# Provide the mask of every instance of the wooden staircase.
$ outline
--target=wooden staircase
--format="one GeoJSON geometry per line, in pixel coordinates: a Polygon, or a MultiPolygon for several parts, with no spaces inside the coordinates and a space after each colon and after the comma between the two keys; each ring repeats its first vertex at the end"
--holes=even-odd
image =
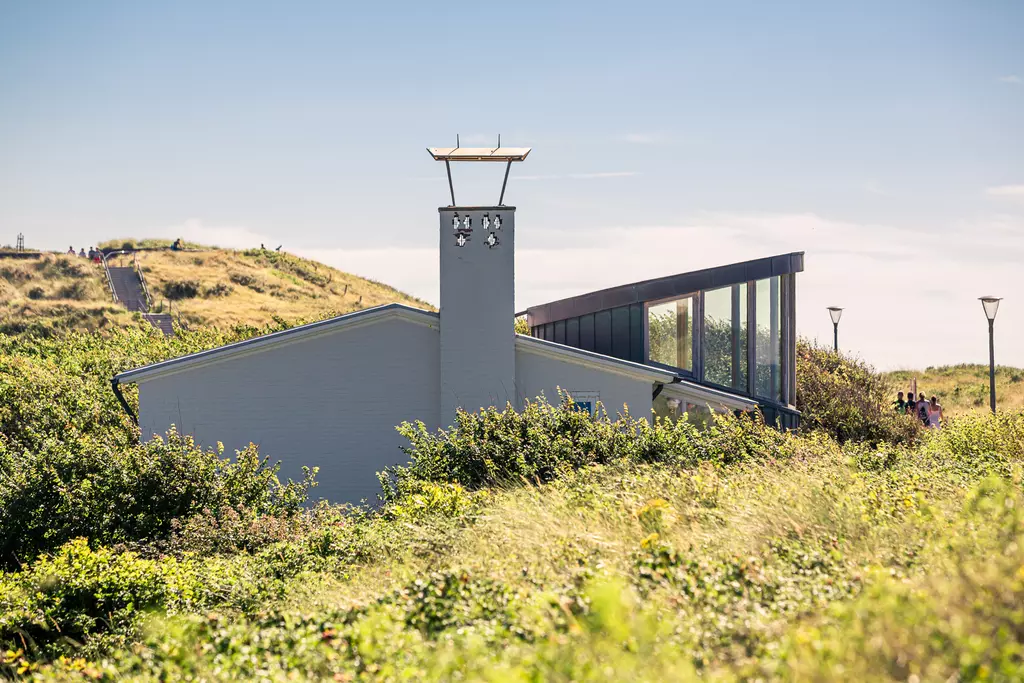
{"type": "Polygon", "coordinates": [[[165,336],[174,336],[174,331],[172,323],[172,316],[168,313],[144,313],[143,318],[156,328],[160,330],[165,336]]]}
{"type": "Polygon", "coordinates": [[[150,313],[149,294],[142,272],[137,260],[137,256],[133,255],[135,260],[133,266],[115,267],[108,266],[105,257],[103,261],[109,283],[114,299],[126,307],[129,311],[140,312],[145,320],[162,332],[166,336],[174,336],[171,314],[167,313],[150,313]]]}

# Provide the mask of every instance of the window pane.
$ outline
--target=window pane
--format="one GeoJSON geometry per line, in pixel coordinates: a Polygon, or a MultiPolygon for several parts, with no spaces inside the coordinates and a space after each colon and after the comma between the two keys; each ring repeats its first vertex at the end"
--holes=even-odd
{"type": "Polygon", "coordinates": [[[687,370],[692,370],[692,335],[693,331],[692,308],[692,297],[688,296],[676,300],[648,306],[648,318],[649,360],[655,362],[687,370]]]}
{"type": "Polygon", "coordinates": [[[704,335],[704,380],[746,393],[748,389],[748,376],[749,366],[747,352],[749,342],[747,338],[747,286],[746,283],[705,292],[704,335]]]}
{"type": "Polygon", "coordinates": [[[733,386],[734,355],[733,351],[734,333],[732,321],[733,317],[733,287],[728,287],[707,291],[704,297],[704,336],[703,340],[704,380],[725,386],[733,386]]]}
{"type": "Polygon", "coordinates": [[[747,394],[749,390],[748,383],[749,360],[748,351],[749,345],[747,329],[748,327],[747,284],[743,283],[734,288],[733,310],[734,314],[734,330],[733,341],[735,350],[734,359],[737,370],[732,387],[747,394]]]}
{"type": "Polygon", "coordinates": [[[759,396],[775,400],[781,400],[781,330],[780,277],[757,281],[755,298],[756,332],[756,392],[759,396]]]}

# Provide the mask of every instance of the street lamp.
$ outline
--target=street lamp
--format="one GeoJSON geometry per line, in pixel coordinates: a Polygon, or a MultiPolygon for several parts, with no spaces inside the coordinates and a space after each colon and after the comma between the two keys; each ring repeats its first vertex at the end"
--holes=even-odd
{"type": "Polygon", "coordinates": [[[990,368],[990,402],[992,413],[996,412],[995,368],[994,353],[994,322],[998,309],[1001,298],[990,296],[985,296],[980,298],[986,316],[988,320],[989,332],[990,368]]]}
{"type": "Polygon", "coordinates": [[[830,306],[827,310],[828,310],[834,326],[834,349],[837,354],[839,350],[838,345],[838,326],[843,310],[841,307],[830,306]]]}

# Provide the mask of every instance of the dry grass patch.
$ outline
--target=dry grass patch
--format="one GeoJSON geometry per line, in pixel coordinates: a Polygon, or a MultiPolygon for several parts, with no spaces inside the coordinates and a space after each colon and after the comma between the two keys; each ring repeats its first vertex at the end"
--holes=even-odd
{"type": "MultiPolygon", "coordinates": [[[[989,410],[989,369],[987,365],[973,364],[961,364],[952,366],[930,367],[925,370],[901,370],[887,373],[899,390],[908,391],[912,379],[916,377],[918,390],[925,392],[927,396],[936,395],[949,416],[962,415],[977,411],[989,410]]],[[[1007,366],[996,366],[997,405],[1000,410],[1015,411],[1024,408],[1024,369],[1007,366]]]]}

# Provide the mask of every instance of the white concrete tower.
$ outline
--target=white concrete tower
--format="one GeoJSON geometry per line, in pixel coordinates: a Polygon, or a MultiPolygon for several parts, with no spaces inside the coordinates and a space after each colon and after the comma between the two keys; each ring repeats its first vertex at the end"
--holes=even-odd
{"type": "Polygon", "coordinates": [[[505,183],[512,162],[524,160],[530,150],[526,148],[499,148],[433,148],[428,150],[436,160],[445,161],[453,205],[439,208],[440,226],[440,402],[442,427],[453,423],[458,407],[470,412],[492,406],[503,408],[509,402],[516,404],[514,310],[515,277],[514,272],[515,208],[502,205],[505,182],[496,206],[456,206],[450,171],[450,161],[477,161],[506,162],[505,183]]]}

